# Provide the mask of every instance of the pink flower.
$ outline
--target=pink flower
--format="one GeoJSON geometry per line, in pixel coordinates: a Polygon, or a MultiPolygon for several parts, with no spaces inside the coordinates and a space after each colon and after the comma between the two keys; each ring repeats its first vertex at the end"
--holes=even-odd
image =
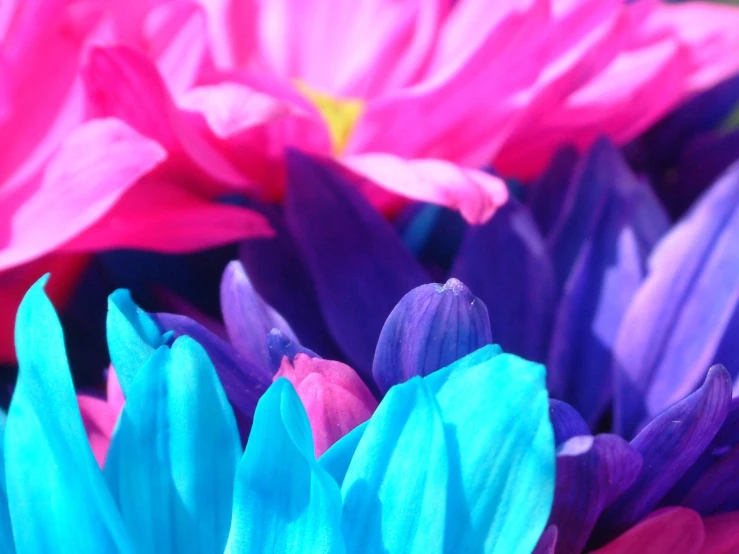
{"type": "Polygon", "coordinates": [[[378,404],[376,400],[358,375],[348,366],[340,362],[313,358],[305,354],[298,354],[291,363],[287,357],[283,357],[282,364],[274,379],[285,377],[292,383],[306,410],[313,434],[315,453],[317,458],[340,438],[356,427],[370,418],[378,404]]]}
{"type": "Polygon", "coordinates": [[[0,168],[0,280],[4,310],[0,320],[0,361],[12,360],[12,319],[25,287],[53,267],[56,280],[67,284],[58,290],[70,288],[73,274],[64,275],[64,267],[78,268],[79,263],[63,263],[63,257],[115,247],[131,247],[172,252],[189,251],[254,236],[263,236],[271,232],[263,218],[247,210],[212,202],[216,196],[231,189],[209,174],[181,170],[191,162],[179,160],[171,147],[141,133],[120,119],[93,117],[79,70],[92,45],[114,41],[146,46],[173,88],[189,84],[183,75],[188,63],[171,58],[180,35],[166,32],[166,27],[182,23],[187,11],[200,13],[197,7],[187,3],[167,8],[165,3],[153,8],[151,2],[130,1],[124,14],[113,11],[123,3],[100,0],[6,0],[0,10],[0,144],[4,145],[0,168]]]}
{"type": "Polygon", "coordinates": [[[85,71],[100,98],[101,113],[120,117],[151,138],[139,123],[174,103],[181,114],[199,113],[216,139],[218,150],[253,183],[269,183],[271,193],[279,199],[284,146],[337,157],[346,167],[380,185],[391,194],[369,190],[370,197],[380,206],[401,196],[457,208],[471,222],[485,221],[507,197],[501,181],[476,169],[491,161],[502,173],[529,179],[543,168],[558,146],[571,142],[583,149],[604,133],[619,143],[630,140],[684,99],[739,70],[739,9],[700,3],[664,4],[651,0],[629,3],[618,0],[507,0],[492,4],[487,0],[363,0],[351,3],[340,0],[201,0],[203,33],[193,24],[189,41],[180,43],[179,58],[197,70],[193,88],[170,88],[171,98],[154,98],[150,91],[161,88],[154,73],[132,52],[119,49],[102,54],[109,62],[93,59],[85,71]],[[130,101],[147,96],[146,107],[130,101]]]}

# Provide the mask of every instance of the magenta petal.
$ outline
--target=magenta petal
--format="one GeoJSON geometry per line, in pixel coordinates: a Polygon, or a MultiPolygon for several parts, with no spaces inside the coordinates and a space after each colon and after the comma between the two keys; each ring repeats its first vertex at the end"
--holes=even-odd
{"type": "Polygon", "coordinates": [[[103,400],[94,397],[83,395],[78,395],[77,398],[83,424],[89,440],[94,455],[100,467],[103,467],[114,428],[120,412],[120,407],[115,407],[103,400]]]}
{"type": "Polygon", "coordinates": [[[296,355],[292,363],[286,357],[274,379],[285,377],[293,384],[307,412],[313,433],[315,454],[317,458],[339,439],[360,424],[369,419],[377,406],[377,402],[359,376],[348,366],[339,362],[313,358],[301,353],[296,355]]]}
{"type": "Polygon", "coordinates": [[[699,457],[710,443],[723,424],[729,409],[731,397],[731,380],[727,371],[722,366],[715,366],[710,369],[703,385],[696,392],[659,415],[634,438],[631,444],[643,457],[642,470],[634,484],[604,513],[595,533],[599,539],[612,537],[633,525],[656,507],[665,495],[699,457]]]}
{"type": "Polygon", "coordinates": [[[286,205],[286,220],[313,279],[324,317],[333,336],[357,369],[369,380],[375,347],[385,320],[401,297],[415,287],[430,280],[388,222],[379,215],[342,175],[336,167],[293,150],[287,152],[288,186],[286,205]]]}
{"type": "Polygon", "coordinates": [[[739,551],[739,522],[739,512],[736,511],[707,517],[703,521],[705,532],[705,541],[700,554],[732,554],[739,551]]]}
{"type": "Polygon", "coordinates": [[[655,512],[609,544],[604,547],[594,551],[590,554],[698,554],[702,552],[701,548],[704,543],[705,532],[703,522],[698,514],[686,508],[676,507],[659,510],[655,512]]]}
{"type": "Polygon", "coordinates": [[[602,511],[608,506],[635,481],[642,466],[642,457],[626,441],[614,435],[603,434],[595,437],[589,436],[581,436],[573,437],[558,448],[557,459],[555,500],[549,522],[558,528],[557,552],[561,554],[575,554],[582,551],[602,511]]]}
{"type": "Polygon", "coordinates": [[[34,259],[55,249],[90,227],[110,211],[127,191],[144,175],[165,159],[166,153],[159,144],[143,136],[121,121],[113,119],[99,119],[85,123],[68,136],[50,160],[43,174],[36,180],[19,187],[0,190],[0,220],[9,224],[0,229],[0,270],[34,259]]]}

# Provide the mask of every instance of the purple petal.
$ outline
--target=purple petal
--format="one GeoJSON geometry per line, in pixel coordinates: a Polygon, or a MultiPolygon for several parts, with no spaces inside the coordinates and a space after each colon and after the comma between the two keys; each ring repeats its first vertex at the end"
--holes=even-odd
{"type": "Polygon", "coordinates": [[[621,181],[605,193],[589,235],[585,238],[565,285],[555,318],[554,332],[547,362],[549,387],[552,394],[572,404],[590,425],[594,425],[607,407],[612,395],[612,348],[617,336],[619,326],[632,298],[642,281],[645,271],[646,247],[640,239],[642,211],[649,211],[658,220],[662,214],[662,209],[650,194],[645,194],[643,185],[632,178],[621,181]]]}
{"type": "Polygon", "coordinates": [[[554,554],[557,543],[558,531],[557,527],[553,525],[549,525],[542,534],[532,554],[554,554]]]}
{"type": "Polygon", "coordinates": [[[240,247],[240,259],[245,268],[254,287],[261,297],[287,320],[302,344],[328,358],[339,360],[342,356],[332,337],[323,317],[314,285],[304,261],[300,255],[297,244],[286,228],[282,216],[274,211],[259,205],[261,212],[266,213],[275,232],[274,236],[267,239],[258,238],[243,242],[240,247]]]}
{"type": "Polygon", "coordinates": [[[194,321],[184,316],[160,313],[162,314],[149,314],[163,330],[173,332],[175,337],[184,336],[189,336],[199,343],[207,352],[216,369],[218,376],[232,406],[244,418],[251,419],[259,399],[271,383],[271,378],[267,377],[261,369],[256,367],[243,357],[230,345],[194,321]]]}
{"type": "Polygon", "coordinates": [[[527,209],[511,198],[507,204],[498,209],[494,217],[483,226],[473,226],[469,228],[450,274],[462,281],[489,307],[492,337],[504,350],[535,361],[544,361],[555,301],[555,288],[553,270],[542,239],[527,209]]]}
{"type": "Polygon", "coordinates": [[[312,358],[320,358],[317,354],[306,348],[284,334],[278,329],[272,329],[267,336],[267,347],[271,371],[275,373],[279,370],[283,362],[283,358],[287,357],[289,362],[292,363],[295,357],[299,354],[305,354],[312,358]]]}
{"type": "Polygon", "coordinates": [[[554,431],[555,441],[555,445],[558,446],[575,436],[586,435],[590,435],[590,430],[585,422],[577,411],[573,407],[566,403],[558,400],[550,399],[550,420],[554,431]]]}
{"type": "MultiPolygon", "coordinates": [[[[600,139],[578,163],[557,221],[547,239],[547,243],[552,253],[556,280],[560,288],[565,284],[584,244],[590,239],[603,215],[603,211],[614,193],[624,197],[634,194],[648,195],[648,187],[636,178],[629,169],[619,151],[606,139],[600,139]]],[[[657,239],[667,228],[668,222],[665,214],[660,210],[655,200],[651,198],[645,207],[637,209],[632,216],[639,244],[643,244],[644,250],[648,251],[657,239]]]]}
{"type": "Polygon", "coordinates": [[[223,274],[221,285],[221,307],[226,328],[231,342],[238,352],[254,367],[262,371],[269,380],[277,369],[273,370],[267,345],[267,337],[272,329],[279,329],[291,342],[298,342],[287,321],[258,295],[240,262],[235,261],[228,264],[223,274]]]}
{"type": "Polygon", "coordinates": [[[578,156],[576,149],[572,147],[565,147],[558,150],[544,173],[541,177],[526,187],[526,198],[525,205],[529,208],[540,231],[544,238],[548,236],[562,211],[562,203],[567,196],[567,190],[574,171],[578,156]]]}
{"type": "Polygon", "coordinates": [[[446,366],[492,342],[488,312],[484,303],[475,297],[465,285],[453,277],[443,286],[435,283],[419,286],[404,296],[389,315],[381,331],[374,357],[372,374],[381,391],[386,392],[393,386],[416,376],[425,376],[446,366]]]}
{"type": "Polygon", "coordinates": [[[606,508],[633,483],[639,474],[642,464],[642,459],[639,453],[624,440],[614,435],[603,434],[595,437],[589,436],[578,436],[569,440],[558,448],[557,460],[555,499],[549,523],[556,525],[558,530],[557,552],[563,554],[577,554],[582,551],[602,511],[606,508]]]}
{"type": "Polygon", "coordinates": [[[664,499],[663,505],[681,505],[692,509],[705,516],[724,511],[735,510],[739,500],[739,482],[736,478],[739,467],[739,399],[735,398],[732,402],[729,412],[721,428],[704,452],[664,499]]]}
{"type": "Polygon", "coordinates": [[[426,275],[390,225],[368,203],[336,167],[295,151],[288,151],[287,156],[288,187],[286,201],[286,220],[314,281],[322,312],[334,338],[356,368],[369,378],[376,343],[386,318],[405,293],[427,281],[426,275]]]}
{"type": "MultiPolygon", "coordinates": [[[[713,186],[688,215],[658,245],[649,261],[649,275],[635,296],[625,316],[614,348],[615,404],[616,427],[624,434],[630,434],[644,417],[658,413],[695,389],[705,369],[715,361],[730,361],[739,359],[739,343],[733,338],[739,330],[739,315],[736,309],[739,298],[739,242],[739,163],[713,186]]],[[[731,370],[739,371],[739,365],[731,370]]]]}
{"type": "Polygon", "coordinates": [[[631,444],[643,457],[642,470],[633,485],[604,513],[595,533],[600,544],[629,528],[653,510],[667,493],[699,457],[711,442],[726,418],[731,400],[731,380],[727,371],[721,366],[714,366],[709,371],[704,383],[696,392],[659,415],[634,438],[631,444]]]}

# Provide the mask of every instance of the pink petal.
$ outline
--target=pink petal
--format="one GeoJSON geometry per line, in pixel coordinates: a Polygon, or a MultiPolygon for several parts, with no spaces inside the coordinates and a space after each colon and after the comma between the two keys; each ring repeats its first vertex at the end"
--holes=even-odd
{"type": "Polygon", "coordinates": [[[144,180],[130,190],[107,216],[63,247],[64,251],[72,252],[101,250],[115,248],[136,248],[161,252],[189,252],[256,237],[271,236],[271,231],[265,218],[253,211],[239,207],[215,202],[187,190],[180,184],[167,181],[144,180]]]}
{"type": "Polygon", "coordinates": [[[149,13],[143,25],[149,54],[156,60],[158,69],[173,95],[178,96],[193,86],[197,79],[207,51],[207,24],[204,11],[196,5],[189,2],[169,2],[158,6],[149,13]]]}
{"type": "Polygon", "coordinates": [[[420,71],[428,58],[440,24],[449,8],[449,0],[356,0],[349,2],[342,0],[270,0],[261,3],[258,24],[259,48],[265,63],[277,73],[286,77],[300,79],[313,87],[338,96],[372,97],[389,88],[402,86],[412,80],[420,71]]]}
{"type": "Polygon", "coordinates": [[[260,0],[197,0],[208,14],[209,32],[209,41],[212,55],[217,66],[222,69],[226,69],[246,66],[258,59],[257,34],[258,8],[260,0]]]}
{"type": "Polygon", "coordinates": [[[227,158],[241,173],[260,186],[251,190],[252,194],[267,200],[275,200],[281,198],[284,181],[284,149],[291,147],[307,152],[327,155],[331,150],[330,140],[325,124],[316,113],[292,102],[266,94],[242,84],[233,82],[225,82],[217,85],[197,87],[181,97],[178,102],[183,108],[202,114],[214,135],[221,141],[221,150],[227,158]]]}
{"type": "Polygon", "coordinates": [[[90,396],[82,395],[78,395],[77,398],[82,419],[93,453],[100,467],[103,467],[109,446],[111,437],[118,417],[118,411],[113,409],[109,404],[102,400],[90,396]]]}
{"type": "MultiPolygon", "coordinates": [[[[174,157],[185,157],[216,181],[239,188],[246,184],[246,179],[233,167],[219,150],[219,144],[201,116],[178,108],[174,103],[157,69],[149,58],[131,49],[123,47],[93,48],[83,73],[91,103],[99,113],[120,118],[143,134],[156,140],[174,157]]],[[[215,181],[200,180],[202,185],[215,186],[215,181]]],[[[214,191],[223,191],[222,185],[214,191]]]]}
{"type": "Polygon", "coordinates": [[[471,223],[481,223],[489,219],[498,207],[507,201],[508,195],[505,183],[499,178],[482,171],[460,167],[446,161],[433,159],[409,160],[386,154],[368,154],[345,157],[342,163],[359,174],[368,178],[380,186],[397,194],[420,201],[428,202],[459,210],[465,219],[471,223]]]}
{"type": "Polygon", "coordinates": [[[83,231],[105,215],[136,181],[164,159],[167,154],[157,143],[139,134],[118,119],[93,120],[82,125],[69,135],[49,162],[43,174],[23,187],[17,187],[13,190],[0,190],[0,221],[7,222],[7,227],[0,229],[0,269],[11,267],[38,257],[53,250],[83,231]]]}
{"type": "Polygon", "coordinates": [[[666,508],[656,511],[619,537],[604,547],[591,552],[595,554],[697,554],[701,552],[705,534],[702,520],[698,514],[690,509],[680,507],[666,508]]]}
{"type": "Polygon", "coordinates": [[[733,554],[739,551],[739,512],[731,512],[707,517],[703,521],[705,529],[706,539],[700,554],[733,554]]]}
{"type": "Polygon", "coordinates": [[[377,402],[360,378],[350,367],[339,362],[309,357],[304,354],[298,354],[292,363],[284,356],[280,370],[274,376],[275,380],[281,377],[287,378],[294,386],[306,409],[313,433],[316,458],[320,455],[339,439],[371,416],[377,406],[377,402]]]}

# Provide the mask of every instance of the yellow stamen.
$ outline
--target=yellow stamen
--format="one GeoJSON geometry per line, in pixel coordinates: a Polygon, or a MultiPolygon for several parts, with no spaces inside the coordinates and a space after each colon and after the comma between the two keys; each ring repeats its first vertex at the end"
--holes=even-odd
{"type": "Polygon", "coordinates": [[[301,82],[297,82],[297,86],[306,98],[311,101],[320,113],[329,129],[333,150],[335,154],[341,153],[345,147],[356,124],[364,108],[364,101],[357,99],[341,99],[315,90],[301,82]]]}

